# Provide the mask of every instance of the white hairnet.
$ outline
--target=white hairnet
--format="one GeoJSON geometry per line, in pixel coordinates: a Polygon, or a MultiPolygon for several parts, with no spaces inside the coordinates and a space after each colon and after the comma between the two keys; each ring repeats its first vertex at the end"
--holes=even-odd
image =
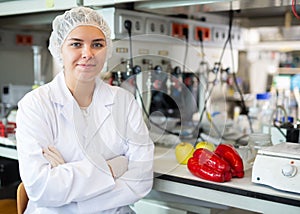
{"type": "Polygon", "coordinates": [[[63,14],[58,16],[53,20],[52,25],[52,32],[50,36],[48,49],[54,58],[58,59],[61,64],[62,64],[61,48],[66,38],[72,30],[79,26],[86,25],[90,26],[94,26],[101,30],[106,38],[107,50],[107,58],[110,57],[112,48],[111,33],[110,29],[108,25],[101,15],[96,11],[90,8],[84,7],[77,7],[67,11],[63,14]]]}

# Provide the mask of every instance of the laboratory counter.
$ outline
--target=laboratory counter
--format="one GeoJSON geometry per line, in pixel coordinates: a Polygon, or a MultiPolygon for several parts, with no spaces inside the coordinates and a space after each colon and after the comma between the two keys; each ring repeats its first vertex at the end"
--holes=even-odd
{"type": "MultiPolygon", "coordinates": [[[[251,169],[246,171],[244,178],[233,178],[230,182],[221,183],[213,182],[201,179],[191,174],[185,165],[178,164],[175,157],[175,152],[174,148],[159,146],[155,146],[155,153],[154,168],[155,176],[153,189],[146,199],[157,200],[161,202],[172,203],[183,203],[189,207],[196,206],[226,209],[228,206],[260,213],[270,213],[274,214],[278,213],[300,214],[300,194],[278,190],[271,187],[252,183],[251,180],[251,169]]],[[[6,145],[0,144],[0,156],[17,160],[17,155],[16,148],[6,145]]]]}
{"type": "Polygon", "coordinates": [[[16,144],[15,140],[11,140],[7,138],[3,137],[0,137],[0,157],[4,157],[6,158],[13,159],[17,160],[17,155],[16,144]]]}
{"type": "Polygon", "coordinates": [[[244,178],[233,178],[230,182],[221,183],[213,182],[202,179],[195,176],[190,173],[186,165],[179,165],[176,160],[174,148],[171,148],[156,146],[155,151],[155,177],[153,189],[156,194],[150,194],[150,198],[160,200],[164,200],[172,201],[172,196],[176,200],[183,199],[187,204],[190,203],[191,205],[200,204],[210,207],[224,206],[224,210],[228,206],[260,213],[278,213],[300,214],[300,194],[278,190],[268,186],[257,184],[251,182],[251,168],[246,171],[244,178]]]}

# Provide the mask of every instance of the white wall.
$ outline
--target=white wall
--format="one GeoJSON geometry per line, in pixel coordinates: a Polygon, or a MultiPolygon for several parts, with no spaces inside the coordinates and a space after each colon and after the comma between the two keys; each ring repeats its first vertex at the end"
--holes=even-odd
{"type": "Polygon", "coordinates": [[[32,45],[39,45],[43,47],[42,52],[42,57],[41,61],[42,65],[42,73],[44,74],[46,82],[52,79],[52,58],[47,48],[47,44],[48,34],[43,32],[27,32],[16,30],[6,30],[0,29],[0,87],[2,88],[3,85],[11,84],[20,85],[34,85],[33,55],[33,51],[31,45],[16,45],[16,35],[20,34],[25,35],[33,35],[33,41],[32,45]]]}
{"type": "MultiPolygon", "coordinates": [[[[145,36],[133,37],[132,40],[133,54],[133,58],[137,58],[134,62],[135,66],[136,64],[142,65],[142,59],[153,59],[153,66],[160,64],[162,58],[166,58],[172,62],[172,67],[179,66],[182,68],[184,60],[185,51],[186,47],[185,42],[181,40],[167,36],[161,36],[157,37],[168,41],[160,41],[152,35],[143,35],[145,36]],[[160,55],[161,52],[167,53],[167,55],[160,55]],[[154,60],[159,58],[160,60],[154,60]]],[[[110,70],[115,68],[120,65],[122,58],[128,59],[129,57],[129,41],[124,39],[125,40],[118,40],[113,42],[113,55],[108,64],[108,69],[110,70]],[[115,51],[119,48],[127,48],[128,52],[124,53],[118,53],[115,51]]],[[[188,45],[188,52],[186,64],[186,68],[188,72],[196,72],[202,59],[201,51],[199,46],[194,46],[188,45]]],[[[221,55],[222,49],[213,47],[204,47],[205,58],[209,63],[211,69],[215,62],[219,62],[221,55]]],[[[232,59],[230,50],[227,48],[224,54],[222,62],[223,68],[232,67],[232,59]]],[[[238,50],[233,50],[234,71],[238,71],[238,50]]]]}
{"type": "Polygon", "coordinates": [[[250,92],[254,94],[261,93],[263,93],[267,91],[267,79],[268,75],[274,75],[277,71],[277,70],[279,63],[279,56],[278,52],[270,51],[248,51],[247,57],[248,59],[249,66],[248,71],[250,83],[250,92]]]}

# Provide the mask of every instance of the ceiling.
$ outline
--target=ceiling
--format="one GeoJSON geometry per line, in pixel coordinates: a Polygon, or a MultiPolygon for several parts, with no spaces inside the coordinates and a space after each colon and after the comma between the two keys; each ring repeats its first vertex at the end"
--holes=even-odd
{"type": "MultiPolygon", "coordinates": [[[[284,26],[286,23],[286,14],[289,14],[291,19],[290,24],[293,25],[300,25],[300,20],[297,20],[291,11],[292,6],[292,0],[222,0],[212,3],[200,4],[202,2],[209,2],[207,1],[197,1],[199,3],[195,4],[196,1],[182,0],[181,1],[172,0],[162,1],[164,2],[163,6],[158,0],[155,0],[150,2],[139,2],[135,3],[134,8],[138,10],[154,13],[168,15],[174,15],[179,14],[191,18],[200,19],[203,13],[208,13],[218,15],[228,16],[228,11],[232,10],[235,11],[234,18],[241,26],[246,27],[275,26],[284,26]],[[169,1],[169,4],[164,3],[169,1]],[[178,4],[180,2],[183,4],[178,4]]],[[[300,4],[299,6],[299,14],[300,12],[300,4]]]]}
{"type": "MultiPolygon", "coordinates": [[[[294,31],[289,29],[289,34],[295,32],[298,34],[295,39],[298,39],[300,22],[293,14],[291,8],[292,0],[196,0],[159,0],[143,1],[141,0],[134,3],[124,3],[112,5],[117,8],[130,9],[157,14],[175,16],[186,17],[192,19],[201,20],[204,13],[206,13],[228,17],[230,9],[234,11],[234,23],[246,28],[272,27],[281,28],[285,28],[291,26],[298,29],[294,31]]],[[[26,30],[30,29],[31,30],[50,31],[51,27],[51,22],[55,16],[62,12],[60,11],[51,11],[31,14],[27,14],[4,17],[2,16],[0,20],[0,28],[14,28],[26,30]]],[[[300,4],[299,7],[299,14],[300,12],[300,4]]]]}

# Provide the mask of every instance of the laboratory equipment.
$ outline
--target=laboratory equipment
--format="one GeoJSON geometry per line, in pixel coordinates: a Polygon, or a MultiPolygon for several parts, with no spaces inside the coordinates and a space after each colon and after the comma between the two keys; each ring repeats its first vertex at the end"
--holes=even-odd
{"type": "Polygon", "coordinates": [[[300,193],[300,143],[295,143],[285,142],[276,145],[259,149],[256,156],[252,170],[252,182],[259,184],[267,185],[279,190],[287,191],[291,192],[300,193]]]}

